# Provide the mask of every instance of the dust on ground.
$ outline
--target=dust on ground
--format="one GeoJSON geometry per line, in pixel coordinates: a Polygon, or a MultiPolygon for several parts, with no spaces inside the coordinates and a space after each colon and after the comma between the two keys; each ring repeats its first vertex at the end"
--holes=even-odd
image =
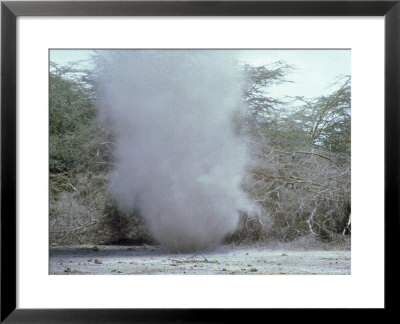
{"type": "Polygon", "coordinates": [[[351,254],[350,247],[346,245],[337,245],[322,244],[302,246],[301,242],[294,244],[272,243],[254,246],[240,246],[224,245],[213,251],[187,254],[171,253],[163,250],[158,246],[149,246],[145,245],[137,246],[84,245],[76,246],[50,247],[50,262],[49,273],[60,275],[131,275],[137,274],[144,275],[168,274],[211,275],[227,274],[234,275],[273,275],[282,274],[287,275],[291,274],[296,275],[308,274],[323,275],[349,275],[351,271],[351,254]]]}

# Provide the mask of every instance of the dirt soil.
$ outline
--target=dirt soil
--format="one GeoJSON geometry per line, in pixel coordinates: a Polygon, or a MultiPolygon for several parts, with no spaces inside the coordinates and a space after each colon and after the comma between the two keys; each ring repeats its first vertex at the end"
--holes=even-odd
{"type": "Polygon", "coordinates": [[[151,275],[158,274],[171,274],[216,275],[221,274],[242,275],[311,274],[349,275],[351,271],[351,252],[349,247],[324,245],[306,248],[298,244],[263,244],[265,245],[240,247],[228,245],[220,247],[216,251],[187,254],[173,254],[163,251],[159,246],[107,246],[103,245],[93,246],[84,246],[50,247],[50,274],[65,275],[122,275],[147,274],[151,275]]]}

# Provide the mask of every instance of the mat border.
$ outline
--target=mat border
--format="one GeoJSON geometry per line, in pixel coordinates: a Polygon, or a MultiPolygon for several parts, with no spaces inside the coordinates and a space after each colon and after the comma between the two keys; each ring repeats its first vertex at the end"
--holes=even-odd
{"type": "Polygon", "coordinates": [[[236,310],[216,309],[210,310],[176,309],[16,309],[16,118],[16,17],[21,16],[385,16],[385,22],[385,310],[392,310],[396,308],[395,299],[390,299],[394,294],[399,281],[392,260],[398,255],[396,239],[399,235],[400,196],[399,192],[400,138],[399,130],[400,124],[400,1],[294,1],[269,1],[89,1],[2,1],[1,6],[1,243],[1,258],[0,262],[1,280],[1,312],[0,321],[7,323],[86,323],[177,322],[236,322],[243,316],[262,316],[266,310],[236,310]]]}

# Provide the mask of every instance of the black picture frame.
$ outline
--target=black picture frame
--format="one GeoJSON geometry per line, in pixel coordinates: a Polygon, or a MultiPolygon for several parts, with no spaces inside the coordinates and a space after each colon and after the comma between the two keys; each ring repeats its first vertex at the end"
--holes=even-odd
{"type": "Polygon", "coordinates": [[[398,254],[396,248],[398,244],[400,205],[399,185],[400,179],[399,167],[400,145],[399,141],[400,109],[400,0],[389,1],[284,1],[116,1],[65,2],[55,1],[5,1],[1,3],[1,267],[1,322],[10,323],[83,323],[178,322],[232,322],[239,319],[238,312],[254,312],[246,315],[256,319],[262,310],[206,310],[115,309],[17,309],[16,272],[16,193],[17,187],[16,176],[16,43],[17,39],[16,20],[18,16],[385,16],[385,22],[385,310],[395,309],[397,305],[393,296],[399,280],[392,261],[398,254]]]}

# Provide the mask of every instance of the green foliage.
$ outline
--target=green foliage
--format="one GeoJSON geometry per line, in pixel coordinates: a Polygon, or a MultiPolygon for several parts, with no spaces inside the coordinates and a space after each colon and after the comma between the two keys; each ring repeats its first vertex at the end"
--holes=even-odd
{"type": "Polygon", "coordinates": [[[76,75],[77,71],[62,67],[52,64],[50,73],[49,120],[50,146],[50,173],[61,173],[82,172],[88,167],[88,155],[91,149],[91,135],[93,132],[96,114],[93,104],[94,94],[90,83],[86,83],[82,82],[82,78],[73,78],[67,76],[70,74],[76,75]]]}
{"type": "Polygon", "coordinates": [[[293,68],[283,62],[279,61],[269,66],[252,66],[247,64],[243,66],[242,70],[244,75],[245,83],[243,98],[249,109],[254,120],[265,125],[269,125],[276,122],[279,109],[283,104],[281,100],[268,95],[268,88],[274,85],[278,85],[289,81],[285,79],[287,75],[293,68]]]}
{"type": "Polygon", "coordinates": [[[70,66],[60,66],[51,62],[49,80],[49,149],[50,193],[53,199],[57,199],[58,195],[64,191],[73,192],[78,185],[79,176],[86,173],[106,170],[110,167],[111,157],[109,142],[109,134],[98,124],[94,104],[95,96],[91,72],[83,69],[75,69],[70,66]]]}
{"type": "Polygon", "coordinates": [[[93,76],[93,72],[80,69],[75,69],[70,66],[61,66],[51,63],[49,91],[49,169],[50,209],[49,219],[50,223],[50,244],[113,243],[123,243],[125,239],[134,242],[149,242],[150,238],[144,229],[143,220],[137,215],[122,215],[117,211],[108,194],[109,173],[112,163],[112,132],[105,126],[98,122],[94,105],[95,98],[93,76]]]}
{"type": "Polygon", "coordinates": [[[243,66],[246,82],[244,93],[244,100],[247,104],[253,120],[252,127],[256,127],[270,145],[286,150],[304,147],[311,147],[350,157],[351,141],[351,80],[349,76],[338,78],[337,82],[331,86],[338,87],[330,95],[309,99],[302,97],[294,98],[301,104],[296,107],[291,106],[279,99],[271,97],[268,93],[268,88],[287,82],[286,76],[293,68],[282,62],[278,62],[271,66],[261,66],[255,67],[247,65],[243,66]]]}
{"type": "Polygon", "coordinates": [[[305,103],[292,114],[292,119],[296,121],[299,128],[308,133],[309,142],[311,146],[320,148],[335,153],[350,155],[351,143],[351,81],[350,77],[343,77],[336,83],[340,84],[339,88],[327,96],[322,96],[311,100],[307,100],[303,98],[297,98],[305,103]]]}

